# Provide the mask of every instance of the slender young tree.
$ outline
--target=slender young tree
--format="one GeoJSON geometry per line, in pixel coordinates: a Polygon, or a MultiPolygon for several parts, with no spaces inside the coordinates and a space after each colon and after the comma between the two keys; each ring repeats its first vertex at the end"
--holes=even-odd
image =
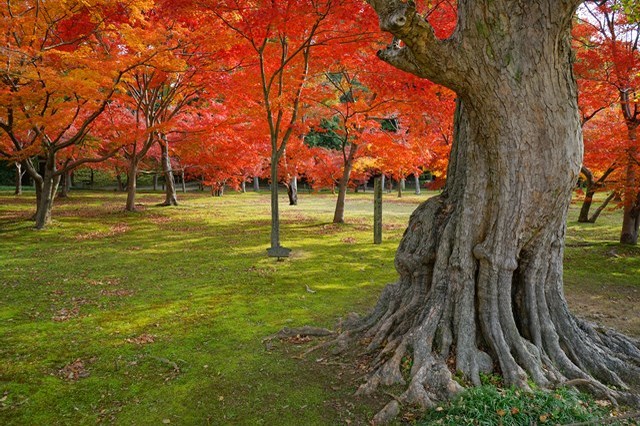
{"type": "Polygon", "coordinates": [[[365,22],[358,3],[344,0],[267,0],[251,1],[226,0],[214,2],[202,2],[209,5],[208,11],[232,33],[236,39],[224,54],[233,63],[241,63],[235,75],[243,79],[245,89],[241,94],[236,90],[227,97],[227,101],[238,104],[243,101],[256,107],[262,116],[259,126],[266,127],[270,145],[271,210],[271,240],[270,255],[281,257],[288,256],[289,250],[281,247],[280,238],[278,187],[278,165],[291,138],[300,137],[303,99],[309,77],[335,53],[352,41],[361,37],[363,30],[354,24],[352,20],[365,22]],[[346,20],[347,15],[354,19],[346,20]]]}

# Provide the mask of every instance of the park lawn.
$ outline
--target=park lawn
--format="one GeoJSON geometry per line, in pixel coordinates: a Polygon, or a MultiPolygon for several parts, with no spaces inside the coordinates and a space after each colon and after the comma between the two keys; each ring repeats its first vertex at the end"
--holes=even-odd
{"type": "MultiPolygon", "coordinates": [[[[375,302],[382,287],[396,278],[392,258],[412,209],[433,193],[400,198],[385,193],[383,245],[372,245],[371,194],[348,194],[345,225],[331,225],[335,196],[328,194],[300,194],[299,206],[291,207],[282,199],[282,244],[293,249],[292,257],[282,263],[266,257],[269,234],[269,199],[266,193],[229,194],[217,199],[202,193],[180,194],[181,205],[172,209],[154,206],[164,198],[158,192],[139,195],[140,212],[123,213],[124,195],[111,192],[72,192],[72,198],[55,203],[53,227],[37,232],[27,220],[32,211],[33,195],[18,197],[0,191],[0,424],[92,424],[99,422],[126,424],[289,424],[294,425],[365,424],[386,400],[360,400],[352,396],[357,384],[356,367],[312,356],[297,359],[303,349],[293,342],[268,348],[261,340],[286,326],[316,325],[330,328],[349,311],[365,313],[375,302]]],[[[565,275],[568,298],[579,314],[638,336],[640,328],[637,308],[640,297],[640,259],[637,248],[623,248],[616,244],[620,212],[606,212],[597,225],[575,224],[575,207],[569,225],[565,275]]]]}

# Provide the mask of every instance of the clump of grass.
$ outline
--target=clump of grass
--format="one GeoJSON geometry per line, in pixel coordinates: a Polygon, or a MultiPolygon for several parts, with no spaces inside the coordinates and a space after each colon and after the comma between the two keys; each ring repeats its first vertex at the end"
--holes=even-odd
{"type": "Polygon", "coordinates": [[[554,391],[548,391],[536,389],[530,392],[515,388],[499,388],[489,383],[482,386],[468,389],[451,401],[432,410],[417,424],[422,425],[443,425],[453,426],[476,425],[500,425],[504,426],[537,425],[547,424],[552,425],[564,425],[572,423],[589,422],[596,424],[603,419],[609,417],[611,413],[606,404],[596,402],[588,395],[579,392],[573,389],[561,388],[554,391]]]}

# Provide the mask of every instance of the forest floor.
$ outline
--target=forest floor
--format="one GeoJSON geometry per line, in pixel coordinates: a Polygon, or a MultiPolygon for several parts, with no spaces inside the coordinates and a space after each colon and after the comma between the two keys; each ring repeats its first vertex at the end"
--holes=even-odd
{"type": "MultiPolygon", "coordinates": [[[[352,396],[365,370],[358,359],[335,359],[316,352],[302,359],[298,356],[313,343],[302,337],[265,345],[261,340],[285,327],[312,325],[331,328],[349,312],[367,313],[385,284],[395,280],[393,256],[412,210],[433,193],[402,197],[385,193],[383,245],[372,245],[372,194],[347,194],[346,225],[331,225],[335,195],[300,193],[299,206],[290,206],[282,196],[282,245],[293,249],[291,258],[280,262],[265,256],[269,238],[269,198],[267,193],[229,194],[217,199],[202,193],[179,194],[181,205],[170,209],[155,206],[164,199],[161,193],[140,193],[138,213],[124,213],[125,195],[112,192],[73,191],[71,198],[56,201],[53,226],[37,232],[27,220],[33,210],[33,193],[19,197],[0,191],[0,424],[194,424],[309,425],[364,424],[389,400],[387,395],[365,400],[352,396]]],[[[597,224],[576,224],[577,204],[572,209],[569,223],[565,267],[565,288],[570,305],[577,315],[640,337],[640,248],[617,245],[620,211],[606,211],[597,224]]]]}

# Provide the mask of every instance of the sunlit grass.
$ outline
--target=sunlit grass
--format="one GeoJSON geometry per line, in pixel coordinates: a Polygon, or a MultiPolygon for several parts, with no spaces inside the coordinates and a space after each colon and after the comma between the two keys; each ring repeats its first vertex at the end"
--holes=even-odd
{"type": "MultiPolygon", "coordinates": [[[[218,199],[198,192],[181,195],[181,205],[175,208],[156,207],[163,195],[143,192],[138,198],[140,212],[124,213],[125,195],[111,192],[74,192],[69,200],[59,200],[54,207],[54,224],[47,230],[36,232],[27,219],[32,212],[33,193],[18,197],[0,191],[0,424],[93,424],[99,421],[126,424],[159,424],[167,420],[174,424],[337,424],[347,418],[364,423],[379,407],[361,403],[339,413],[331,401],[350,398],[356,384],[340,382],[329,369],[274,351],[266,351],[262,339],[285,326],[314,325],[329,327],[350,311],[365,313],[375,302],[382,287],[396,278],[392,258],[410,214],[419,202],[434,194],[406,195],[400,200],[393,194],[385,194],[385,227],[383,245],[372,245],[372,193],[348,195],[345,225],[331,225],[335,195],[301,193],[299,206],[290,207],[282,198],[282,244],[293,249],[291,258],[281,263],[266,256],[269,238],[269,201],[267,193],[228,194],[218,199]],[[78,359],[83,363],[82,377],[70,379],[60,371],[78,359]],[[152,341],[135,344],[135,340],[148,335],[152,341]]],[[[616,245],[620,213],[606,211],[600,223],[593,225],[576,224],[573,211],[569,227],[566,280],[568,292],[585,288],[606,298],[618,288],[640,288],[638,250],[616,245]]]]}

